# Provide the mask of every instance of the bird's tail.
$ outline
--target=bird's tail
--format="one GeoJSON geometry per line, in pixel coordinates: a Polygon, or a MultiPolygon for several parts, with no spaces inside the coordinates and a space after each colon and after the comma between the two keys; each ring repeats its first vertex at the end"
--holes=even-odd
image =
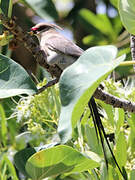
{"type": "Polygon", "coordinates": [[[98,109],[95,101],[93,97],[92,97],[89,102],[88,105],[90,109],[92,117],[94,124],[97,137],[98,141],[99,141],[99,138],[98,137],[100,137],[100,141],[101,141],[102,148],[104,155],[105,160],[107,168],[108,170],[108,161],[106,151],[105,152],[104,140],[104,138],[106,142],[111,154],[114,161],[120,172],[124,179],[126,179],[126,178],[118,164],[118,163],[110,146],[109,142],[107,138],[107,136],[102,123],[99,112],[98,113],[98,109]]]}

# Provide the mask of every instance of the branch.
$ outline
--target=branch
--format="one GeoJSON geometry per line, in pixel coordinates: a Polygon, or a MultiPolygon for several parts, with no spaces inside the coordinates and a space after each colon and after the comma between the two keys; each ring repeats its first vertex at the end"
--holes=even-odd
{"type": "MultiPolygon", "coordinates": [[[[132,61],[135,61],[135,36],[131,34],[130,37],[130,45],[131,53],[132,61]]],[[[135,65],[133,65],[134,70],[135,72],[135,65]]]]}
{"type": "MultiPolygon", "coordinates": [[[[125,111],[132,112],[132,113],[135,112],[135,103],[133,103],[129,101],[122,99],[119,98],[101,90],[101,88],[97,88],[93,95],[95,98],[105,102],[106,104],[110,104],[111,105],[115,108],[117,107],[118,108],[123,108],[125,111]]],[[[40,88],[36,94],[39,94],[49,87],[53,86],[54,85],[58,82],[58,79],[55,79],[49,82],[44,86],[40,88]]]]}
{"type": "Polygon", "coordinates": [[[39,94],[49,87],[53,86],[54,85],[58,82],[58,81],[57,77],[56,79],[50,81],[45,85],[38,89],[38,93],[37,91],[36,95],[39,94]]]}
{"type": "Polygon", "coordinates": [[[58,80],[62,72],[60,68],[56,65],[50,66],[46,61],[46,57],[47,57],[44,51],[41,50],[39,45],[36,43],[35,42],[29,34],[30,33],[24,32],[22,28],[16,24],[15,20],[12,19],[7,17],[2,13],[0,13],[0,19],[3,25],[13,34],[14,34],[15,38],[23,43],[26,48],[32,53],[38,63],[48,71],[51,75],[56,77],[58,80]]]}
{"type": "Polygon", "coordinates": [[[123,108],[125,111],[132,112],[132,113],[135,112],[135,103],[133,103],[127,100],[121,99],[106,92],[105,92],[99,88],[98,87],[93,96],[97,99],[104,101],[106,104],[110,104],[111,105],[115,108],[115,107],[119,108],[123,108]]]}

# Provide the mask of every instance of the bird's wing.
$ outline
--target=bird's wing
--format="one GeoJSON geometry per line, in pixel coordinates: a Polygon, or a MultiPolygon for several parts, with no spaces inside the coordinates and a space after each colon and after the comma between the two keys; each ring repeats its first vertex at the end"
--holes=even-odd
{"type": "Polygon", "coordinates": [[[71,41],[67,39],[60,34],[55,34],[57,35],[53,35],[48,38],[46,42],[46,45],[51,48],[55,51],[57,51],[66,55],[70,55],[76,57],[78,57],[82,55],[83,51],[83,50],[71,41]]]}

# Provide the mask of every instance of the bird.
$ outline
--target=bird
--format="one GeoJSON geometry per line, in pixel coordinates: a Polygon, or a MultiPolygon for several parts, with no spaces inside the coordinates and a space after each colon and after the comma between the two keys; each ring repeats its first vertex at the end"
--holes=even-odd
{"type": "MultiPolygon", "coordinates": [[[[47,55],[46,60],[49,65],[58,65],[59,67],[62,71],[68,67],[76,61],[83,54],[84,50],[82,49],[70,40],[65,37],[59,32],[56,30],[62,30],[62,29],[59,25],[49,23],[41,22],[31,28],[31,33],[37,36],[37,37],[39,41],[40,47],[46,54],[47,55]]],[[[97,105],[93,96],[89,99],[88,105],[89,109],[90,109],[97,136],[97,138],[100,137],[100,139],[107,168],[108,168],[108,162],[104,144],[104,137],[106,142],[111,153],[115,163],[123,177],[125,177],[124,176],[121,169],[118,164],[116,159],[113,153],[107,138],[106,131],[105,133],[104,127],[101,120],[101,116],[98,109],[97,105]]]]}
{"type": "Polygon", "coordinates": [[[40,43],[40,48],[46,53],[47,57],[47,59],[46,60],[49,65],[53,65],[56,64],[63,70],[72,64],[77,60],[77,58],[81,56],[83,52],[83,50],[74,43],[68,39],[66,38],[57,31],[55,30],[57,29],[62,30],[62,28],[55,24],[45,23],[39,23],[30,29],[37,36],[40,43]]]}

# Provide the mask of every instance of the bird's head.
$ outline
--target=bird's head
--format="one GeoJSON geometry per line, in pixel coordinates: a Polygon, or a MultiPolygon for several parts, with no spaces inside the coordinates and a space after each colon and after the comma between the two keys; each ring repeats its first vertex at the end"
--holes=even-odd
{"type": "Polygon", "coordinates": [[[62,28],[55,24],[45,23],[38,23],[38,24],[32,27],[31,30],[31,34],[38,35],[51,29],[58,29],[62,30],[62,28]]]}

